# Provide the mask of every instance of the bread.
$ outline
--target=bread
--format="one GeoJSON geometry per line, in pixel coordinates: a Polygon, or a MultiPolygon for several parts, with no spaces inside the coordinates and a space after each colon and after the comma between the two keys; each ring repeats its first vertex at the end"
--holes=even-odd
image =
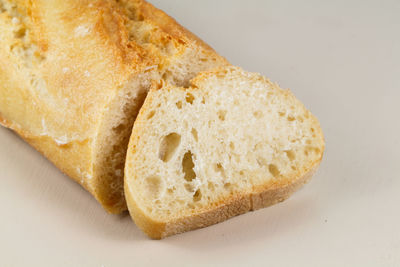
{"type": "Polygon", "coordinates": [[[126,150],[133,123],[153,80],[163,79],[176,86],[187,86],[190,79],[200,71],[227,64],[226,60],[219,56],[208,46],[161,11],[142,0],[92,0],[0,0],[0,123],[12,129],[43,154],[65,173],[86,188],[109,212],[118,213],[127,209],[123,191],[123,172],[126,150]]]}
{"type": "Polygon", "coordinates": [[[236,67],[226,67],[202,73],[193,79],[190,88],[177,87],[167,83],[163,83],[152,89],[148,95],[134,125],[128,148],[125,170],[125,193],[130,213],[133,219],[140,228],[151,237],[156,239],[221,222],[233,216],[268,206],[284,200],[308,181],[317,168],[322,158],[324,147],[323,135],[317,119],[287,90],[280,89],[278,85],[257,74],[246,72],[236,67]]]}

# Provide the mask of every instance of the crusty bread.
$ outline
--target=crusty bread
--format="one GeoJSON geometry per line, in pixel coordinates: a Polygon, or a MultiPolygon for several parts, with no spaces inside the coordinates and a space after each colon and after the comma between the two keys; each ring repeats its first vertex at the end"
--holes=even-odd
{"type": "Polygon", "coordinates": [[[271,205],[287,198],[310,178],[320,163],[324,149],[323,134],[316,118],[287,90],[282,90],[275,84],[257,74],[246,72],[236,67],[226,67],[199,74],[192,82],[189,88],[177,87],[163,82],[151,90],[135,122],[129,145],[125,169],[125,193],[131,216],[139,227],[151,237],[156,239],[217,223],[239,214],[271,205]]]}
{"type": "Polygon", "coordinates": [[[165,79],[172,84],[183,86],[200,71],[227,64],[226,60],[219,56],[209,47],[161,11],[142,0],[34,0],[0,0],[0,123],[12,129],[42,153],[64,172],[85,187],[109,212],[118,213],[127,209],[123,193],[123,170],[127,145],[133,123],[153,80],[165,79]]]}

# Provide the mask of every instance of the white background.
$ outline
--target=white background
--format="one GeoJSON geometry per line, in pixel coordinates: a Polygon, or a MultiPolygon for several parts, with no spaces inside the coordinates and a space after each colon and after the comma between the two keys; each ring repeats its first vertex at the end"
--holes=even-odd
{"type": "Polygon", "coordinates": [[[218,225],[156,241],[148,239],[134,224],[127,215],[117,216],[107,214],[93,198],[79,186],[62,174],[37,152],[8,130],[0,127],[0,266],[137,266],[155,265],[164,266],[311,266],[400,266],[400,49],[400,1],[331,1],[201,0],[152,0],[154,4],[163,9],[210,44],[231,62],[248,70],[262,73],[286,88],[290,88],[320,120],[326,138],[327,148],[321,167],[311,182],[287,201],[275,206],[234,218],[218,225]]]}

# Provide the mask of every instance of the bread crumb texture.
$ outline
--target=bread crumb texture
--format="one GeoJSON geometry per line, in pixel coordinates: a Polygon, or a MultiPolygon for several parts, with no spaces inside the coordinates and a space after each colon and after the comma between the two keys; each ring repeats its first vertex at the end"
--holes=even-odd
{"type": "MultiPolygon", "coordinates": [[[[183,225],[185,219],[212,211],[253,194],[286,187],[313,170],[321,160],[324,148],[323,136],[317,119],[287,90],[280,89],[277,84],[271,82],[258,74],[246,72],[236,66],[203,73],[196,77],[189,88],[176,87],[166,84],[160,89],[151,91],[134,126],[126,164],[126,194],[129,194],[128,206],[132,207],[131,212],[133,217],[148,233],[152,231],[147,228],[146,224],[162,225],[161,233],[155,234],[156,238],[171,234],[162,231],[181,221],[183,225]]],[[[204,226],[213,222],[211,221],[184,227],[180,226],[178,232],[204,226]]],[[[255,209],[250,202],[249,210],[255,209]]]]}

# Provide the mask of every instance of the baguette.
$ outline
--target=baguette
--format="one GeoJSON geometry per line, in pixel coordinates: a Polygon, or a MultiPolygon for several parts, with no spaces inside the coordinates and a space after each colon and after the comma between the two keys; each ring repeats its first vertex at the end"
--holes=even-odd
{"type": "Polygon", "coordinates": [[[138,226],[151,237],[156,239],[221,222],[233,216],[268,206],[284,200],[309,180],[321,161],[324,149],[324,141],[322,131],[316,118],[287,90],[280,89],[278,85],[257,74],[246,72],[236,67],[226,67],[199,74],[192,82],[189,88],[178,87],[163,82],[149,93],[134,125],[128,149],[125,171],[125,193],[130,214],[138,226]]]}
{"type": "Polygon", "coordinates": [[[163,12],[143,0],[99,0],[95,1],[81,0],[0,0],[0,123],[13,130],[50,160],[61,170],[88,190],[103,206],[108,212],[119,213],[127,209],[123,189],[123,171],[127,146],[133,123],[152,82],[161,79],[178,86],[187,86],[190,80],[200,71],[228,64],[225,59],[163,12]]]}

